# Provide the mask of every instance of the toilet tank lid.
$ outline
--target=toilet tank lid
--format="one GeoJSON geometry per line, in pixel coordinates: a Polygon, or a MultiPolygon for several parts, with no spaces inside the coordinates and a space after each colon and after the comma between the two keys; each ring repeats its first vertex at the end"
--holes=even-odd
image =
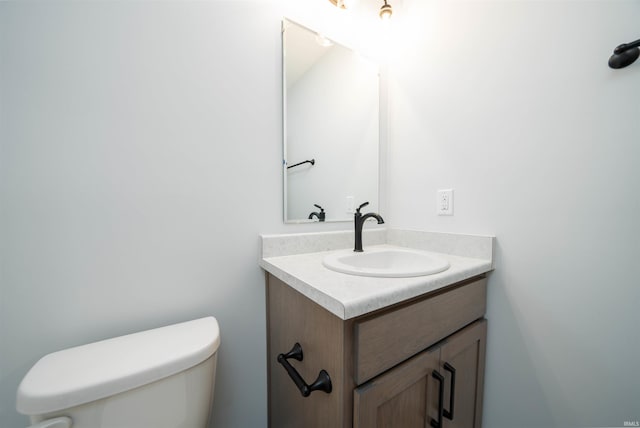
{"type": "Polygon", "coordinates": [[[73,407],[142,386],[190,368],[204,361],[217,351],[220,341],[219,326],[214,316],[199,319],[105,340],[52,353],[39,360],[26,375],[18,388],[16,407],[19,412],[26,415],[38,415],[73,407]]]}

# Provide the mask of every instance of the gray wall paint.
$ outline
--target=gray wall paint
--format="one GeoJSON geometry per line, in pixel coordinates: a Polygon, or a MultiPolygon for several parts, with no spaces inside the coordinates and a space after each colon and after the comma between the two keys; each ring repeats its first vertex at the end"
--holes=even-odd
{"type": "MultiPolygon", "coordinates": [[[[220,320],[222,335],[213,425],[217,427],[266,427],[266,390],[263,275],[257,265],[259,233],[344,229],[346,224],[295,226],[282,225],[280,91],[280,18],[284,15],[279,2],[42,2],[0,2],[0,427],[21,427],[27,419],[14,412],[15,389],[30,366],[44,354],[82,343],[211,314],[220,320]]],[[[614,45],[637,39],[638,3],[633,1],[405,2],[407,39],[394,50],[397,56],[391,64],[391,128],[384,218],[393,226],[466,233],[492,233],[498,235],[498,270],[491,276],[485,419],[486,428],[618,425],[640,418],[637,401],[639,339],[637,333],[639,232],[635,213],[640,212],[640,181],[632,166],[638,161],[640,66],[612,72],[605,63],[614,45]],[[455,217],[435,217],[435,189],[455,188],[455,217]]],[[[315,9],[297,0],[310,26],[315,9]]]]}
{"type": "MultiPolygon", "coordinates": [[[[249,2],[0,2],[0,404],[0,427],[26,426],[27,419],[14,411],[16,386],[30,367],[45,354],[79,344],[213,314],[220,322],[222,339],[213,420],[215,427],[258,427],[266,425],[266,393],[264,275],[257,265],[259,234],[311,229],[282,225],[280,8],[277,3],[249,2]]],[[[323,225],[323,230],[346,227],[323,225]]]]}
{"type": "Polygon", "coordinates": [[[625,421],[640,421],[638,356],[640,352],[638,329],[640,254],[640,174],[637,167],[640,156],[640,63],[616,72],[606,66],[614,46],[640,38],[640,3],[636,1],[482,1],[427,2],[405,0],[407,43],[390,66],[392,100],[387,214],[393,226],[462,233],[495,234],[497,238],[497,269],[490,277],[488,312],[489,327],[484,416],[485,428],[622,426],[625,421]],[[455,188],[454,217],[436,217],[436,189],[455,188]]]}

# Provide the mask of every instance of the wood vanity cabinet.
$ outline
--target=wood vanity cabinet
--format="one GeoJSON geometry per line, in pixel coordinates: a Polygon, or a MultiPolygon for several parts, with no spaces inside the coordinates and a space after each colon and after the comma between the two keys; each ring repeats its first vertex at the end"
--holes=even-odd
{"type": "Polygon", "coordinates": [[[486,330],[486,277],[476,277],[396,305],[346,321],[337,317],[270,274],[267,274],[268,386],[269,426],[273,428],[329,427],[358,428],[378,427],[403,428],[440,426],[446,428],[481,428],[486,330]],[[304,398],[277,356],[289,352],[296,342],[302,347],[303,360],[287,359],[308,385],[315,381],[321,369],[331,377],[332,392],[314,391],[304,398]],[[442,424],[437,424],[440,404],[443,409],[442,424]]]}

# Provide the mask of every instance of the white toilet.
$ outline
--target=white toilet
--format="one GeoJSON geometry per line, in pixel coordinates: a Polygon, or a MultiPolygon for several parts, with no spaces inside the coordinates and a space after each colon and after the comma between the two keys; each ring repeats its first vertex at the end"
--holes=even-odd
{"type": "Polygon", "coordinates": [[[220,341],[219,327],[215,318],[208,317],[93,343],[49,354],[38,361],[25,376],[18,389],[16,407],[19,412],[29,416],[32,424],[30,428],[203,428],[207,425],[212,402],[218,349],[220,341]]]}

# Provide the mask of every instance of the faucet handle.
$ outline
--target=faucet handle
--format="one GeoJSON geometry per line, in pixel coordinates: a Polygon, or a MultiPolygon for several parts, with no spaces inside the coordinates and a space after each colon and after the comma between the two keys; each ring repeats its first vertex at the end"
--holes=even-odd
{"type": "Polygon", "coordinates": [[[321,206],[317,204],[313,204],[314,206],[321,210],[321,212],[325,210],[321,207],[321,206]]]}
{"type": "Polygon", "coordinates": [[[359,206],[356,210],[357,213],[360,213],[360,210],[364,207],[370,204],[368,203],[370,202],[365,202],[359,206]]]}

